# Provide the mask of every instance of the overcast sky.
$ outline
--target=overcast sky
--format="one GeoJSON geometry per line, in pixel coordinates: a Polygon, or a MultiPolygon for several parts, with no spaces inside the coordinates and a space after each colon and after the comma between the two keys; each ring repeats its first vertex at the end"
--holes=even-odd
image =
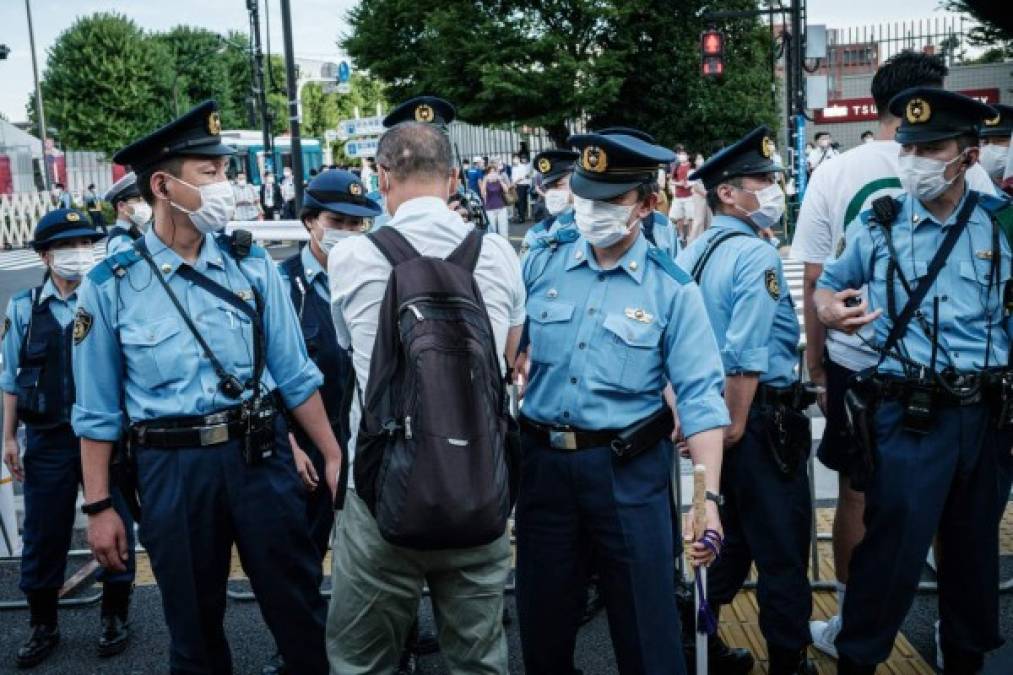
{"type": "MultiPolygon", "coordinates": [[[[73,23],[75,17],[101,11],[114,11],[128,16],[146,30],[164,30],[181,23],[201,26],[223,33],[231,29],[249,30],[245,0],[31,0],[40,68],[44,69],[47,51],[59,34],[73,23]]],[[[0,111],[13,121],[26,119],[25,105],[34,88],[24,0],[0,0],[0,42],[12,48],[8,60],[0,62],[0,111]]],[[[877,0],[808,0],[809,23],[841,27],[937,16],[938,0],[894,0],[889,3],[877,0]]],[[[316,58],[334,58],[340,55],[335,40],[346,28],[345,17],[348,9],[356,4],[356,0],[291,0],[297,56],[316,58]]],[[[279,54],[282,50],[281,25],[278,0],[269,0],[271,11],[271,49],[279,54]]]]}

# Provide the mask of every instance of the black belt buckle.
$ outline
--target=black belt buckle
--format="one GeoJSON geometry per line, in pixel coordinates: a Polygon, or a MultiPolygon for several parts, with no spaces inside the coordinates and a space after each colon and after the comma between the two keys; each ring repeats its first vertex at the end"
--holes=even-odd
{"type": "Polygon", "coordinates": [[[935,423],[936,402],[936,391],[930,382],[922,381],[915,381],[907,384],[906,389],[903,425],[906,430],[921,434],[927,434],[935,423]]]}
{"type": "Polygon", "coordinates": [[[246,400],[242,405],[241,415],[245,433],[242,444],[244,460],[250,466],[255,466],[274,455],[275,448],[275,437],[274,422],[276,411],[269,401],[258,397],[246,400]]]}

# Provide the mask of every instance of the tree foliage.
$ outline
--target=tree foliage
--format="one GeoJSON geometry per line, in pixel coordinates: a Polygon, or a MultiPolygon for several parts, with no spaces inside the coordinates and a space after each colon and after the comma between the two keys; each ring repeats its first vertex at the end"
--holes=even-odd
{"type": "Polygon", "coordinates": [[[991,59],[1000,60],[995,53],[997,49],[1000,57],[1013,57],[1013,26],[1009,18],[1009,4],[1002,2],[993,2],[978,0],[941,0],[941,5],[945,10],[968,15],[980,24],[968,32],[968,40],[972,45],[990,47],[991,59]]]}
{"type": "MultiPolygon", "coordinates": [[[[351,91],[347,94],[326,94],[320,84],[310,83],[303,88],[301,98],[303,106],[303,133],[309,136],[323,137],[325,131],[336,129],[341,120],[354,118],[357,114],[361,116],[369,116],[375,114],[378,104],[386,104],[383,87],[381,83],[360,73],[353,73],[349,82],[351,91]]],[[[336,164],[348,160],[343,152],[343,143],[335,143],[332,147],[336,164]]]]}
{"type": "Polygon", "coordinates": [[[350,31],[340,42],[359,67],[384,80],[392,101],[427,92],[441,95],[456,103],[461,119],[478,124],[516,123],[544,127],[560,146],[567,136],[567,122],[584,118],[592,127],[615,123],[634,125],[655,134],[662,143],[685,142],[701,148],[739,136],[760,122],[774,122],[774,106],[770,96],[769,39],[756,19],[741,19],[717,24],[727,33],[726,76],[721,83],[704,82],[699,73],[699,34],[708,24],[702,15],[706,10],[755,9],[755,0],[533,0],[497,0],[491,1],[447,0],[435,8],[409,0],[364,0],[349,13],[350,31]]]}

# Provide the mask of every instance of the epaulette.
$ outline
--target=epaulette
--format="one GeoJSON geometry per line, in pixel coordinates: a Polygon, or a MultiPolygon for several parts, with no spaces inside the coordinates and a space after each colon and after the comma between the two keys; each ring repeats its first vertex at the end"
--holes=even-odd
{"type": "Polygon", "coordinates": [[[135,248],[130,248],[115,254],[107,258],[101,263],[95,266],[88,275],[89,280],[94,284],[99,285],[107,281],[115,276],[118,277],[122,276],[129,267],[142,259],[140,254],[135,248]]]}
{"type": "Polygon", "coordinates": [[[543,233],[548,231],[550,224],[555,219],[549,218],[545,218],[537,223],[532,227],[530,231],[536,235],[543,233]]]}
{"type": "Polygon", "coordinates": [[[21,290],[12,296],[12,301],[27,300],[31,300],[33,291],[35,289],[29,288],[21,290]]]}
{"type": "Polygon", "coordinates": [[[241,260],[245,258],[264,258],[268,255],[265,249],[252,243],[252,236],[250,232],[246,230],[238,229],[231,234],[219,234],[215,235],[215,239],[220,248],[221,248],[233,258],[237,260],[241,260]]]}
{"type": "Polygon", "coordinates": [[[674,262],[668,254],[655,246],[649,246],[647,253],[647,258],[660,266],[663,271],[675,280],[682,285],[688,284],[692,281],[692,277],[674,262]]]}

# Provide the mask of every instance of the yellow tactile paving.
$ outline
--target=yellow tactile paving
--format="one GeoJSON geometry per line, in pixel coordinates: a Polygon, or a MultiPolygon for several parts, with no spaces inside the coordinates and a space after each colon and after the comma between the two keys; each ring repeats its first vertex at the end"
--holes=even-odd
{"type": "MultiPolygon", "coordinates": [[[[732,605],[721,613],[720,634],[730,645],[749,648],[756,656],[758,661],[753,673],[767,673],[767,657],[766,646],[758,625],[758,610],[755,591],[744,591],[738,595],[732,605]]],[[[933,671],[902,634],[897,637],[890,659],[878,668],[877,675],[933,675],[933,671]]],[[[837,612],[836,594],[829,591],[814,591],[813,596],[813,619],[825,619],[837,612]]],[[[1013,555],[1013,507],[1007,506],[1000,529],[1000,548],[1003,555],[1013,555]]],[[[820,579],[834,580],[833,562],[829,540],[819,543],[820,563],[820,579]]],[[[141,585],[155,585],[147,554],[141,552],[137,559],[136,584],[141,585]]],[[[820,675],[835,675],[836,662],[811,648],[810,653],[815,662],[820,675]]],[[[834,514],[834,508],[821,508],[816,510],[817,530],[823,533],[830,533],[834,514]]],[[[245,579],[238,554],[234,549],[230,579],[245,579]]],[[[331,562],[329,553],[323,564],[324,573],[329,574],[331,562]]]]}

